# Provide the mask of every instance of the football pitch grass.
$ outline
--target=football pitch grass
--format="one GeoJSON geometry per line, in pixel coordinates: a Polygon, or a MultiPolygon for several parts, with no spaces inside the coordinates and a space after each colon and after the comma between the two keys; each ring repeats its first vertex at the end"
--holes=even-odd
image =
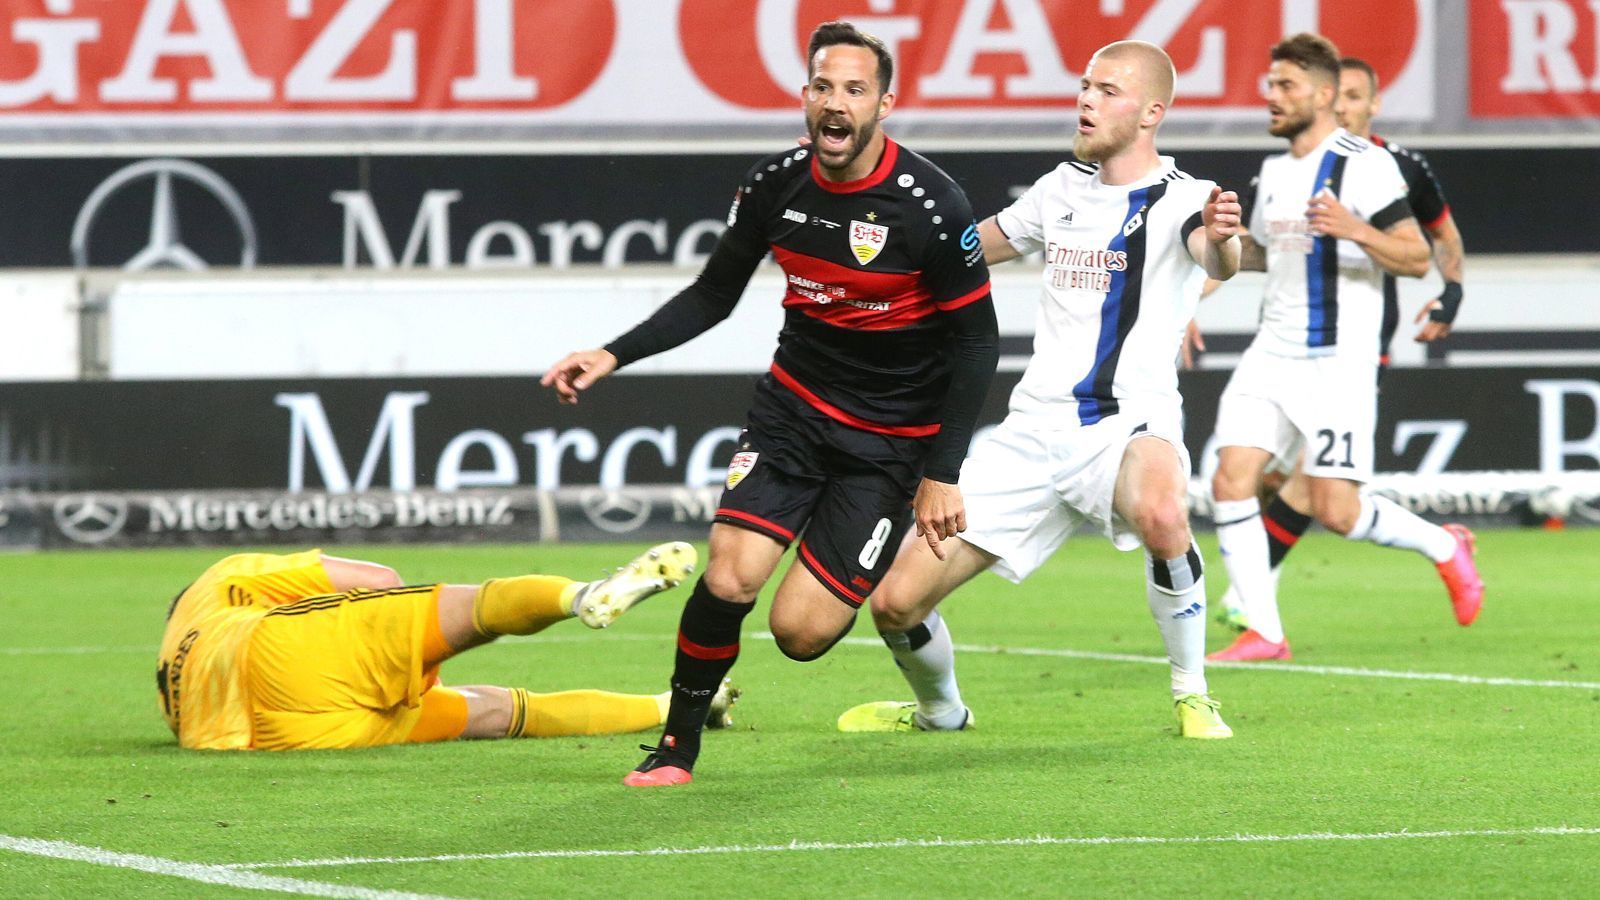
{"type": "MultiPolygon", "coordinates": [[[[1490,592],[1477,625],[1457,627],[1433,569],[1418,557],[1313,533],[1297,548],[1282,582],[1283,610],[1296,657],[1291,663],[1212,667],[1210,685],[1237,737],[1214,742],[1177,739],[1160,642],[1145,605],[1141,559],[1082,536],[1021,587],[984,575],[946,604],[964,690],[980,728],[961,734],[842,735],[833,729],[836,715],[853,703],[908,695],[868,620],[820,662],[793,663],[763,636],[765,604],[747,621],[733,729],[710,733],[692,786],[630,791],[619,782],[658,735],[487,742],[289,754],[180,752],[159,718],[153,672],[162,618],[172,594],[224,551],[69,552],[0,556],[0,671],[9,713],[0,718],[0,894],[11,896],[210,896],[262,889],[321,896],[969,895],[1592,896],[1600,853],[1600,591],[1594,582],[1600,530],[1480,532],[1479,562],[1490,592]]],[[[646,603],[600,634],[566,622],[534,638],[503,641],[445,665],[445,683],[502,683],[544,691],[586,687],[649,693],[665,688],[683,587],[646,603]]],[[[392,564],[411,582],[462,581],[535,570],[587,578],[626,560],[639,546],[326,547],[392,564]]],[[[1203,536],[1213,601],[1227,583],[1212,538],[1203,536]]],[[[1211,648],[1231,637],[1212,622],[1211,648]]]]}

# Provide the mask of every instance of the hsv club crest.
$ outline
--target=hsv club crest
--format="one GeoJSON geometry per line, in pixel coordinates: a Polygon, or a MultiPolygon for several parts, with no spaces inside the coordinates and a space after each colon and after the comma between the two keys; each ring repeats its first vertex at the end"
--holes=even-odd
{"type": "Polygon", "coordinates": [[[734,454],[729,463],[725,486],[729,490],[735,488],[754,467],[759,454],[752,451],[741,451],[734,454]]]}
{"type": "Polygon", "coordinates": [[[888,231],[887,227],[851,219],[849,231],[850,248],[858,263],[864,266],[876,258],[886,243],[888,231]]]}

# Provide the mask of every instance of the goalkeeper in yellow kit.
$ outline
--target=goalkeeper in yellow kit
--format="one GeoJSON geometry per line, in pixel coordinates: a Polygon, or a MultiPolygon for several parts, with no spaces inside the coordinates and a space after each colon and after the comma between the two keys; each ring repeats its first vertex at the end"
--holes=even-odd
{"type": "MultiPolygon", "coordinates": [[[[443,687],[438,681],[438,666],[454,655],[508,634],[529,635],[574,616],[591,628],[603,628],[637,602],[676,585],[696,569],[695,549],[684,542],[656,545],[609,577],[586,583],[549,575],[526,575],[470,585],[404,585],[395,570],[376,563],[329,556],[318,550],[284,554],[234,554],[211,566],[173,600],[158,660],[157,678],[163,715],[183,747],[200,749],[256,749],[347,748],[456,739],[626,733],[658,727],[663,723],[669,697],[584,690],[545,694],[494,686],[443,687]]],[[[724,682],[707,725],[728,725],[727,710],[738,694],[724,682]]]]}

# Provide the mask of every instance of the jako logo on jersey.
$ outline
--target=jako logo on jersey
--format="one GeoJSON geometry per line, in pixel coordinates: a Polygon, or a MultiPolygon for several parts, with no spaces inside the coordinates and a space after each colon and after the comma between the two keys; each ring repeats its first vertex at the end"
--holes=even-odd
{"type": "Polygon", "coordinates": [[[1133,217],[1126,223],[1122,230],[1124,236],[1130,236],[1144,224],[1143,215],[1143,209],[1135,213],[1133,217]]]}
{"type": "Polygon", "coordinates": [[[749,474],[756,464],[759,454],[752,451],[742,451],[734,454],[729,464],[725,485],[726,489],[732,490],[749,474]]]}
{"type": "Polygon", "coordinates": [[[960,245],[963,250],[973,250],[979,246],[980,240],[976,224],[977,223],[969,224],[961,236],[960,245]]]}
{"type": "Polygon", "coordinates": [[[804,213],[792,209],[786,208],[783,213],[783,218],[797,223],[804,224],[808,222],[808,216],[804,213]]]}
{"type": "Polygon", "coordinates": [[[849,234],[849,247],[860,264],[864,266],[877,257],[886,243],[888,231],[887,227],[851,219],[849,234]]]}

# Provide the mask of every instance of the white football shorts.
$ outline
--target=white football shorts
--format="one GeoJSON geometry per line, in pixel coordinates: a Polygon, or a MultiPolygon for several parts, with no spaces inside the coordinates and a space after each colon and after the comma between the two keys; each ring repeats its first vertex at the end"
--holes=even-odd
{"type": "Polygon", "coordinates": [[[1217,447],[1240,446],[1264,449],[1291,466],[1296,455],[1304,449],[1304,471],[1312,477],[1339,478],[1364,483],[1372,479],[1374,464],[1374,436],[1377,412],[1376,389],[1377,370],[1374,361],[1336,356],[1293,358],[1271,354],[1252,345],[1243,355],[1220,399],[1214,442],[1217,447]]]}
{"type": "Polygon", "coordinates": [[[1150,436],[1164,440],[1175,447],[1185,479],[1190,471],[1190,457],[1183,443],[1181,411],[1175,404],[1153,413],[1136,411],[1124,405],[1124,410],[1087,427],[1055,420],[1041,428],[1034,417],[1009,416],[998,427],[976,443],[963,467],[960,483],[969,527],[959,537],[998,558],[991,571],[1013,582],[1021,582],[1055,552],[1080,525],[1088,523],[1107,536],[1119,550],[1130,551],[1141,545],[1137,534],[1113,509],[1113,494],[1123,455],[1130,441],[1150,436]]]}

